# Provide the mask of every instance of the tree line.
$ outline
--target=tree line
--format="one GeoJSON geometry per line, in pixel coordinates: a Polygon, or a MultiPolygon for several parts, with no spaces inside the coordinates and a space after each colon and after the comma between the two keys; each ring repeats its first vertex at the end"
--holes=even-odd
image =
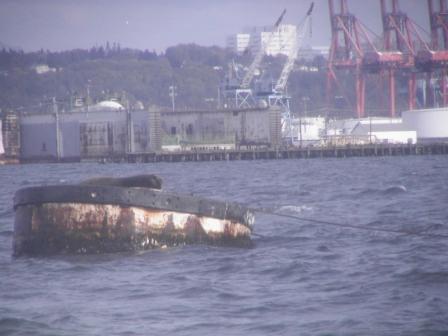
{"type": "MultiPolygon", "coordinates": [[[[0,109],[5,110],[10,109],[30,113],[47,110],[54,99],[62,109],[69,109],[74,96],[84,97],[89,96],[92,103],[113,95],[125,96],[132,105],[138,101],[146,107],[169,108],[172,102],[169,93],[169,86],[176,86],[175,106],[180,109],[208,109],[217,107],[219,88],[229,70],[229,64],[239,64],[243,68],[248,66],[253,58],[250,52],[238,55],[227,49],[215,46],[207,47],[191,44],[183,44],[167,48],[165,52],[159,54],[154,51],[125,48],[116,43],[93,47],[89,49],[76,49],[58,52],[41,50],[36,52],[25,52],[18,50],[6,49],[0,50],[0,109]],[[49,67],[39,74],[36,70],[40,64],[49,67]]],[[[299,60],[296,65],[297,70],[292,73],[288,82],[288,93],[292,98],[292,112],[296,114],[302,113],[306,110],[309,114],[321,114],[326,106],[326,60],[319,56],[310,61],[299,60]],[[301,66],[312,68],[314,71],[300,71],[301,66]]],[[[285,56],[266,56],[263,63],[263,77],[274,81],[278,76],[285,61],[285,56]]],[[[347,79],[347,85],[353,84],[347,79]]]]}

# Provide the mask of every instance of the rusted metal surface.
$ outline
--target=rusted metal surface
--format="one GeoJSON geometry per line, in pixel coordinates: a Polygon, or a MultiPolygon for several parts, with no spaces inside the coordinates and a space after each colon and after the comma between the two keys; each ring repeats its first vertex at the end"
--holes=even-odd
{"type": "Polygon", "coordinates": [[[250,227],[254,221],[253,213],[243,206],[237,203],[224,202],[196,197],[146,188],[126,188],[115,186],[97,185],[53,185],[55,186],[32,187],[21,189],[16,192],[14,199],[14,207],[25,205],[38,205],[46,203],[73,203],[96,204],[114,204],[124,206],[139,207],[147,209],[155,209],[186,213],[215,218],[233,220],[241,223],[250,227]]]}
{"type": "MultiPolygon", "coordinates": [[[[26,188],[16,193],[15,204],[16,217],[14,235],[14,254],[90,253],[118,252],[195,243],[205,243],[223,245],[250,246],[251,225],[253,221],[253,215],[247,210],[241,212],[238,220],[235,210],[229,211],[236,204],[231,204],[178,195],[177,204],[173,199],[173,194],[147,190],[155,193],[146,194],[146,200],[140,200],[140,205],[146,201],[156,206],[146,207],[132,205],[133,196],[142,196],[142,194],[132,194],[133,189],[143,188],[118,188],[128,196],[128,201],[117,205],[117,194],[102,195],[105,190],[98,187],[82,186],[70,190],[78,190],[82,195],[75,193],[58,199],[62,202],[48,202],[44,199],[61,196],[57,191],[68,190],[64,188],[26,188]],[[95,193],[94,202],[80,202],[85,191],[90,197],[95,193]],[[105,199],[116,200],[115,204],[107,204],[105,199]],[[152,199],[150,195],[154,196],[158,200],[152,199]],[[67,201],[71,198],[78,201],[67,201]],[[171,202],[166,203],[168,197],[171,202]]],[[[107,187],[108,192],[117,191],[116,187],[107,187]]]]}

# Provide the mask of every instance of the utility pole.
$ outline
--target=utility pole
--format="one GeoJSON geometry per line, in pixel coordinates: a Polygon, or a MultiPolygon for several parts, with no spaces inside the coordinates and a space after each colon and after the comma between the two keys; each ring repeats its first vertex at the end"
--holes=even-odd
{"type": "Polygon", "coordinates": [[[56,98],[54,96],[52,99],[53,107],[53,111],[55,114],[56,137],[56,154],[58,162],[60,160],[62,156],[61,135],[60,124],[58,107],[56,102],[56,98]]]}
{"type": "Polygon", "coordinates": [[[90,97],[90,81],[89,79],[86,87],[87,94],[86,101],[86,110],[87,116],[89,111],[90,97]]]}
{"type": "Polygon", "coordinates": [[[133,153],[134,151],[134,128],[132,116],[130,108],[129,102],[126,98],[125,102],[126,112],[127,133],[127,152],[129,153],[133,153]]]}
{"type": "Polygon", "coordinates": [[[173,85],[169,86],[169,96],[171,97],[172,105],[172,110],[174,113],[175,109],[175,96],[177,96],[177,87],[173,85]]]}
{"type": "Polygon", "coordinates": [[[303,98],[302,96],[302,100],[304,105],[304,113],[306,119],[307,116],[307,103],[310,99],[309,97],[305,96],[303,98]]]}
{"type": "Polygon", "coordinates": [[[307,120],[306,122],[307,114],[307,104],[310,99],[308,96],[304,96],[303,98],[302,96],[303,107],[304,115],[305,119],[303,125],[302,122],[302,117],[301,115],[300,122],[300,147],[302,147],[302,125],[306,126],[305,127],[305,132],[306,134],[306,130],[307,120]]]}

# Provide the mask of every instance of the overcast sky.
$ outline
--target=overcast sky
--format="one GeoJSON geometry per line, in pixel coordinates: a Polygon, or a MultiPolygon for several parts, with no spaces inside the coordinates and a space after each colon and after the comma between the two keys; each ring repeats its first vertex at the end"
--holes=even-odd
{"type": "MultiPolygon", "coordinates": [[[[312,0],[0,0],[0,46],[19,48],[28,51],[43,49],[62,50],[77,48],[87,48],[97,45],[104,45],[107,41],[120,43],[122,47],[155,50],[162,53],[167,47],[182,43],[194,43],[206,46],[214,45],[225,46],[225,40],[228,35],[242,31],[244,27],[268,25],[273,23],[284,8],[288,9],[283,23],[297,24],[305,13],[312,0]]],[[[311,44],[316,46],[329,45],[331,33],[329,25],[328,0],[315,0],[311,44]]],[[[358,16],[363,23],[379,34],[381,30],[381,22],[379,4],[380,0],[349,0],[350,11],[358,16]]],[[[426,1],[420,0],[400,0],[400,10],[407,12],[409,16],[427,31],[429,31],[426,1]]]]}

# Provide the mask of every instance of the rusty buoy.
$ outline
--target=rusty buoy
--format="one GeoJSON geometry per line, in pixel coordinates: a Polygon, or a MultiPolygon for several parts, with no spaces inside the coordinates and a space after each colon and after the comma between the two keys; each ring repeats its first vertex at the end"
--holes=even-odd
{"type": "Polygon", "coordinates": [[[250,246],[251,241],[250,237],[255,216],[250,210],[239,204],[224,202],[167,192],[147,187],[128,186],[122,181],[107,181],[102,183],[87,183],[76,185],[61,185],[30,187],[18,190],[14,198],[15,220],[13,246],[13,252],[16,256],[24,254],[33,255],[64,253],[102,253],[138,250],[195,243],[203,243],[225,245],[250,246]]]}

